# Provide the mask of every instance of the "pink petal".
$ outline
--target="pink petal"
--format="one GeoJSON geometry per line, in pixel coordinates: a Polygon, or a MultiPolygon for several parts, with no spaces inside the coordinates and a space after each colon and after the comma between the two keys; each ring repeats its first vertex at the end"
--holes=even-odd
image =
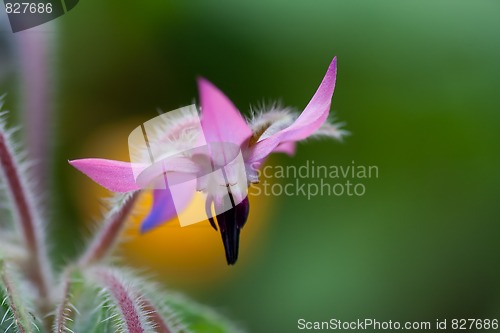
{"type": "Polygon", "coordinates": [[[196,163],[187,158],[175,156],[163,160],[148,166],[144,164],[135,164],[126,162],[102,159],[82,159],[69,161],[70,164],[102,186],[114,192],[127,192],[145,188],[165,189],[166,187],[163,175],[165,172],[174,173],[185,173],[190,175],[198,173],[199,169],[196,163]]]}
{"type": "Polygon", "coordinates": [[[199,171],[198,165],[189,158],[180,156],[172,156],[159,161],[147,166],[145,165],[141,168],[137,167],[136,171],[139,171],[135,174],[137,175],[136,183],[142,188],[166,189],[165,181],[163,176],[165,172],[173,173],[172,172],[178,173],[195,174],[199,171]]]}
{"type": "Polygon", "coordinates": [[[284,153],[288,155],[292,156],[295,154],[296,150],[296,142],[292,141],[287,141],[289,142],[283,142],[278,145],[273,151],[273,152],[284,153]]]}
{"type": "Polygon", "coordinates": [[[320,128],[327,118],[329,113],[332,98],[335,86],[336,72],[336,56],[332,61],[320,85],[312,99],[297,119],[288,127],[258,142],[247,151],[246,160],[249,162],[261,161],[278,147],[282,142],[289,141],[298,141],[306,138],[320,128]]]}
{"type": "Polygon", "coordinates": [[[201,123],[206,139],[208,143],[217,142],[228,142],[240,145],[253,134],[246,122],[232,102],[216,87],[204,78],[198,78],[198,84],[200,95],[202,116],[201,123]]]}
{"type": "Polygon", "coordinates": [[[135,181],[131,163],[111,160],[89,158],[91,159],[82,159],[69,161],[70,164],[89,177],[97,183],[111,191],[116,192],[127,192],[137,190],[140,188],[135,181]]]}

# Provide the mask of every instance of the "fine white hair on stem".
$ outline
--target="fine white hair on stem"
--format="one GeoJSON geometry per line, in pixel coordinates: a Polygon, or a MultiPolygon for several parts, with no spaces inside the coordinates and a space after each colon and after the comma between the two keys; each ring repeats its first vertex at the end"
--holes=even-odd
{"type": "Polygon", "coordinates": [[[133,211],[136,202],[141,192],[137,191],[128,194],[115,196],[113,200],[114,203],[104,219],[104,224],[96,234],[83,254],[79,262],[81,266],[86,266],[104,259],[113,249],[117,242],[125,226],[126,222],[133,211]]]}
{"type": "Polygon", "coordinates": [[[74,307],[72,307],[70,302],[71,296],[71,285],[70,274],[68,273],[63,277],[62,282],[63,284],[60,298],[61,300],[55,311],[54,315],[54,319],[53,328],[55,333],[62,333],[70,329],[66,325],[68,321],[72,321],[71,317],[73,313],[77,311],[74,307]]]}
{"type": "MultiPolygon", "coordinates": [[[[18,149],[12,143],[12,130],[7,130],[5,123],[5,112],[0,115],[0,172],[2,176],[3,185],[7,193],[14,218],[14,224],[16,228],[22,236],[26,248],[30,254],[31,262],[25,264],[27,268],[31,271],[32,281],[37,288],[39,294],[42,300],[49,298],[49,288],[52,279],[51,272],[51,268],[47,253],[45,237],[45,223],[43,219],[39,203],[36,198],[36,191],[34,187],[26,173],[26,165],[19,156],[18,149]]],[[[0,109],[3,103],[0,100],[0,109]]]]}
{"type": "MultiPolygon", "coordinates": [[[[158,332],[157,328],[162,328],[162,324],[168,329],[168,324],[162,321],[161,323],[155,322],[158,318],[152,315],[158,311],[147,297],[141,291],[141,285],[136,283],[120,270],[112,268],[99,266],[95,266],[87,272],[88,277],[102,288],[101,292],[103,296],[109,298],[109,305],[114,308],[119,315],[111,315],[115,320],[116,328],[118,332],[129,333],[149,333],[158,332]],[[120,321],[115,319],[121,318],[120,321]]],[[[161,332],[172,332],[172,330],[165,330],[161,332]]]]}

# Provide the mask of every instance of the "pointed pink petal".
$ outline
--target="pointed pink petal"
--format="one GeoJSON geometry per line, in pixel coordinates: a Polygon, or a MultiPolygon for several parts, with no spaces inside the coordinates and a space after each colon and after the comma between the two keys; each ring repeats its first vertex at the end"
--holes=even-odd
{"type": "Polygon", "coordinates": [[[328,116],[334,91],[336,79],[336,56],[332,61],[320,85],[312,99],[298,118],[286,131],[291,132],[287,139],[296,140],[294,141],[305,139],[315,131],[320,128],[328,116]]]}
{"type": "Polygon", "coordinates": [[[71,165],[89,177],[97,183],[111,191],[116,192],[127,192],[137,190],[140,188],[135,181],[131,163],[126,162],[102,159],[96,159],[93,158],[89,159],[83,159],[68,161],[71,165]]]}
{"type": "Polygon", "coordinates": [[[294,123],[285,129],[274,134],[256,143],[247,153],[246,159],[249,163],[262,160],[284,141],[298,141],[306,138],[319,128],[327,119],[335,86],[336,72],[336,56],[332,61],[320,85],[312,99],[294,123]]]}
{"type": "Polygon", "coordinates": [[[199,77],[198,82],[201,104],[201,110],[202,116],[201,123],[206,139],[208,143],[215,142],[228,142],[240,145],[253,134],[246,122],[232,102],[216,87],[211,83],[205,79],[199,77]]]}
{"type": "Polygon", "coordinates": [[[284,153],[288,155],[292,156],[295,154],[296,150],[296,142],[292,141],[287,141],[289,142],[283,142],[278,145],[273,151],[273,152],[284,153]]]}

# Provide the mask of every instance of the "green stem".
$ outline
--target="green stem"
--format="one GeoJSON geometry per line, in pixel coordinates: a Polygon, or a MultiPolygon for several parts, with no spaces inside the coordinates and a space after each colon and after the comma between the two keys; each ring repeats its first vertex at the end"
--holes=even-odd
{"type": "MultiPolygon", "coordinates": [[[[4,302],[8,304],[9,311],[11,312],[12,316],[11,318],[12,322],[9,327],[15,326],[15,327],[19,333],[33,333],[35,325],[33,323],[30,319],[29,313],[23,305],[22,303],[22,299],[18,293],[17,289],[9,272],[4,262],[0,260],[0,278],[5,296],[4,302]]],[[[9,331],[8,327],[5,331],[9,331]]]]}

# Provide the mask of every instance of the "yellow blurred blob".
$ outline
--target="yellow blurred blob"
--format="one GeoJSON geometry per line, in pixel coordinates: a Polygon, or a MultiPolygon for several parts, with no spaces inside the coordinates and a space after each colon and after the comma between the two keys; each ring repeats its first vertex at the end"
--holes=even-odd
{"type": "MultiPolygon", "coordinates": [[[[259,250],[264,239],[264,225],[270,209],[271,197],[250,197],[250,217],[241,233],[239,259],[235,267],[228,267],[226,263],[225,254],[220,234],[213,229],[207,221],[181,228],[176,218],[144,234],[140,234],[140,223],[149,211],[152,201],[152,191],[145,191],[139,199],[136,212],[130,219],[127,229],[124,233],[124,240],[116,252],[124,262],[134,267],[143,268],[148,272],[166,279],[171,283],[183,284],[194,286],[202,282],[223,282],[225,276],[229,277],[230,272],[250,264],[251,256],[262,253],[259,250]]],[[[127,141],[129,133],[144,120],[130,120],[124,123],[109,125],[94,131],[92,137],[85,144],[78,158],[86,158],[93,157],[129,161],[127,141]]],[[[75,174],[75,198],[84,220],[89,221],[93,217],[99,217],[103,206],[99,199],[109,197],[111,193],[82,174],[75,174]]],[[[191,203],[187,209],[199,209],[199,205],[191,203]]]]}

